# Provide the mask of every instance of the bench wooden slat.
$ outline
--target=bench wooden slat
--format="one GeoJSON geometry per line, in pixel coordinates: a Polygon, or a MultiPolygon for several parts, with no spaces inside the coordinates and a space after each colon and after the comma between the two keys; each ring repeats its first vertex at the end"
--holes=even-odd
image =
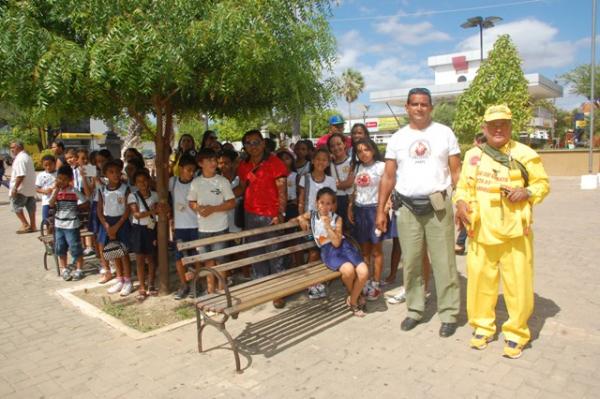
{"type": "MultiPolygon", "coordinates": [[[[268,283],[275,279],[279,279],[283,275],[296,275],[301,273],[305,270],[321,264],[323,261],[317,260],[298,267],[264,277],[259,280],[253,280],[240,284],[234,286],[229,289],[232,296],[237,295],[242,292],[253,289],[257,284],[257,282],[268,283]]],[[[211,294],[207,294],[197,299],[196,302],[198,306],[202,306],[222,300],[225,301],[226,296],[223,290],[220,290],[211,294]]]]}
{"type": "MultiPolygon", "coordinates": [[[[292,282],[301,281],[305,279],[314,277],[318,275],[331,272],[324,264],[318,264],[303,270],[299,273],[285,275],[265,283],[260,279],[256,280],[256,284],[242,291],[230,293],[233,301],[237,304],[251,299],[257,296],[263,295],[265,292],[277,291],[286,287],[292,282]]],[[[207,304],[203,304],[200,306],[209,307],[212,311],[220,312],[227,307],[226,298],[224,297],[207,304]]]]}
{"type": "MultiPolygon", "coordinates": [[[[310,242],[306,242],[287,247],[271,252],[254,256],[249,258],[248,257],[218,265],[212,268],[219,272],[224,272],[236,269],[240,267],[288,255],[297,252],[309,249],[315,247],[316,245],[313,240],[310,242]]],[[[183,260],[183,264],[194,263],[192,262],[186,262],[185,257],[183,260]]]]}
{"type": "Polygon", "coordinates": [[[213,244],[225,241],[231,241],[250,236],[291,228],[298,226],[298,222],[296,220],[292,220],[285,223],[246,230],[235,233],[230,233],[218,236],[184,242],[177,243],[177,247],[180,251],[183,250],[196,248],[201,246],[213,244]]]}
{"type": "Polygon", "coordinates": [[[202,262],[250,250],[265,247],[271,245],[293,240],[306,236],[310,233],[304,231],[300,231],[281,236],[273,237],[245,244],[235,246],[192,256],[184,258],[184,264],[188,264],[194,262],[202,262]]]}
{"type": "Polygon", "coordinates": [[[339,277],[342,273],[330,271],[328,273],[320,274],[310,278],[300,281],[296,281],[295,284],[288,286],[275,292],[270,292],[258,297],[249,300],[242,303],[223,310],[223,313],[230,315],[235,314],[260,304],[296,293],[313,285],[335,279],[339,277]]]}

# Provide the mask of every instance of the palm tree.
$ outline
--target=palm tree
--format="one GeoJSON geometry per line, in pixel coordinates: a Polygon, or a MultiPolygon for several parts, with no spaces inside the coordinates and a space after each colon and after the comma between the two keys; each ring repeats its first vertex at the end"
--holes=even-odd
{"type": "Polygon", "coordinates": [[[339,81],[339,92],[345,99],[348,103],[349,112],[348,113],[348,119],[351,120],[351,103],[355,101],[363,90],[365,85],[363,76],[360,72],[351,68],[348,68],[343,72],[340,80],[339,81]]]}

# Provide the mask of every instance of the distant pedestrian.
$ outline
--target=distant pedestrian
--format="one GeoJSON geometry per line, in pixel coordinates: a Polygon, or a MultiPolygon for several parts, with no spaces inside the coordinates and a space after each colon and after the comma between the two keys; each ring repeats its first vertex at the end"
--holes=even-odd
{"type": "Polygon", "coordinates": [[[36,189],[35,185],[36,175],[33,161],[24,149],[24,144],[20,141],[15,141],[10,144],[10,148],[13,158],[10,186],[10,197],[12,208],[21,223],[21,227],[16,234],[30,233],[36,231],[36,189]],[[29,222],[25,215],[24,210],[28,212],[29,222]]]}

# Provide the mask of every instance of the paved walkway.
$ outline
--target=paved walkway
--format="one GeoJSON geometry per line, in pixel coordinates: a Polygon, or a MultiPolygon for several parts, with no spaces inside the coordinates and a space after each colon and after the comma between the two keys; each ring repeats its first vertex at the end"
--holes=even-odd
{"type": "MultiPolygon", "coordinates": [[[[380,301],[364,319],[350,318],[338,297],[325,301],[300,303],[294,308],[275,310],[269,305],[243,314],[231,324],[248,356],[242,360],[244,366],[252,363],[241,376],[233,373],[233,359],[230,351],[222,348],[223,338],[211,330],[207,330],[206,343],[214,349],[203,355],[196,353],[194,324],[145,340],[135,341],[98,320],[83,315],[56,295],[54,291],[69,285],[41,267],[42,246],[33,235],[16,236],[17,221],[6,203],[6,190],[0,190],[0,398],[117,398],[184,398],[188,397],[303,398],[359,397],[430,398],[565,398],[600,397],[600,250],[600,191],[580,192],[577,178],[552,178],[552,194],[536,211],[536,311],[531,323],[536,338],[520,360],[501,358],[502,344],[498,340],[481,352],[468,349],[469,328],[463,325],[451,339],[438,338],[439,320],[435,316],[409,333],[400,331],[399,326],[406,313],[405,305],[389,306],[380,301]]],[[[460,270],[464,277],[464,257],[459,257],[460,270]]],[[[505,311],[499,310],[499,319],[507,317],[505,311]]]]}

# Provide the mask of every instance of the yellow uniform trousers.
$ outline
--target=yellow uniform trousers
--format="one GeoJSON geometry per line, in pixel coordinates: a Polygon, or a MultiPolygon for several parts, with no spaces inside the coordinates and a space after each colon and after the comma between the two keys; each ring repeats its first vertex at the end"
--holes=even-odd
{"type": "Polygon", "coordinates": [[[499,279],[502,279],[504,298],[509,316],[508,320],[502,325],[502,331],[505,339],[524,345],[530,340],[531,335],[527,323],[533,311],[534,305],[532,232],[527,236],[523,236],[510,239],[501,244],[492,245],[480,244],[473,240],[469,244],[467,259],[467,310],[469,323],[475,330],[475,334],[490,337],[496,333],[496,320],[495,308],[497,303],[499,287],[499,279]]]}

